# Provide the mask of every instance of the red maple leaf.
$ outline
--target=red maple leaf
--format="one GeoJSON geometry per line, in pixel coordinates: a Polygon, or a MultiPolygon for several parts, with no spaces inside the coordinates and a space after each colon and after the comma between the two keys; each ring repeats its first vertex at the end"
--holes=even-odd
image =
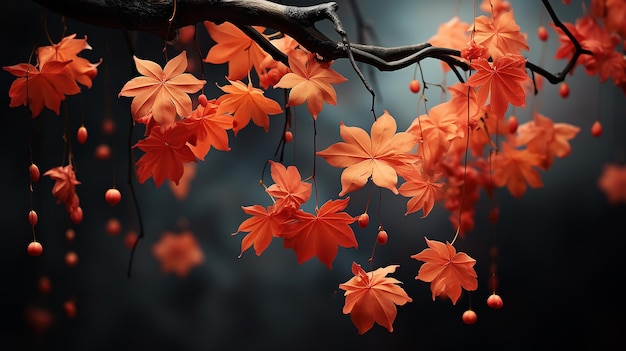
{"type": "Polygon", "coordinates": [[[77,179],[74,171],[71,165],[61,166],[52,168],[45,172],[43,176],[47,176],[56,181],[52,189],[52,193],[55,198],[57,198],[57,203],[65,203],[68,207],[75,199],[75,186],[81,184],[77,179]]]}
{"type": "Polygon", "coordinates": [[[137,147],[146,153],[136,162],[138,179],[140,183],[143,183],[152,176],[158,188],[167,177],[177,185],[184,172],[183,164],[189,162],[195,162],[196,158],[194,154],[187,143],[190,137],[190,130],[179,122],[172,128],[167,129],[156,126],[150,129],[150,134],[145,138],[137,142],[133,147],[137,147]]]}
{"type": "Polygon", "coordinates": [[[277,210],[282,210],[286,208],[287,212],[299,209],[301,204],[305,203],[310,198],[312,190],[312,184],[301,180],[300,174],[296,166],[285,167],[282,163],[276,162],[270,160],[271,170],[271,176],[275,183],[267,188],[266,192],[273,197],[276,201],[274,205],[277,210]]]}
{"type": "Polygon", "coordinates": [[[301,209],[295,212],[290,221],[284,228],[280,236],[284,238],[284,246],[295,251],[298,262],[301,264],[315,256],[330,269],[332,269],[332,263],[338,251],[339,246],[347,248],[357,248],[358,244],[350,224],[357,219],[344,212],[339,212],[347,208],[349,197],[344,199],[327,201],[321,208],[317,209],[315,215],[306,212],[301,209]]]}
{"type": "Polygon", "coordinates": [[[60,113],[60,104],[64,100],[66,95],[72,95],[80,93],[80,88],[72,76],[64,68],[72,61],[48,61],[47,63],[40,66],[41,71],[36,67],[28,63],[23,63],[11,66],[5,66],[2,68],[17,77],[13,82],[9,90],[9,95],[11,99],[9,106],[16,107],[21,105],[28,106],[31,111],[33,118],[38,116],[42,111],[45,106],[59,115],[60,113]]]}
{"type": "Polygon", "coordinates": [[[478,286],[477,279],[477,275],[473,267],[476,261],[465,253],[461,252],[457,252],[453,245],[447,242],[443,243],[425,238],[428,248],[417,254],[410,256],[414,259],[425,262],[420,268],[415,279],[431,283],[431,290],[433,300],[440,295],[449,297],[454,305],[456,303],[461,294],[462,288],[469,291],[476,290],[478,286]]]}
{"type": "Polygon", "coordinates": [[[242,206],[242,210],[247,214],[252,216],[241,223],[236,232],[230,235],[235,235],[240,232],[248,232],[241,242],[241,253],[239,257],[249,248],[254,245],[254,249],[258,257],[268,247],[274,237],[280,236],[283,231],[283,226],[287,217],[284,211],[276,211],[275,206],[269,206],[267,209],[260,205],[255,205],[251,206],[242,206]]]}
{"type": "Polygon", "coordinates": [[[516,106],[525,107],[526,93],[525,86],[531,82],[525,70],[525,66],[526,60],[521,55],[507,54],[496,59],[491,63],[485,59],[477,59],[472,61],[472,67],[476,71],[467,82],[467,85],[478,88],[476,95],[479,106],[485,104],[488,98],[492,110],[498,118],[503,118],[509,103],[516,106]]]}
{"type": "Polygon", "coordinates": [[[399,194],[396,187],[398,180],[397,171],[393,168],[413,163],[418,160],[418,156],[408,153],[414,146],[417,140],[412,134],[405,132],[396,132],[397,127],[395,119],[385,110],[382,115],[374,122],[371,128],[371,137],[362,129],[358,127],[349,127],[340,122],[340,134],[344,142],[338,142],[319,152],[316,154],[326,159],[331,166],[345,168],[341,176],[342,189],[338,196],[342,196],[347,193],[362,188],[367,182],[370,177],[377,186],[391,190],[395,194],[399,194]]]}
{"type": "Polygon", "coordinates": [[[65,37],[58,43],[52,45],[39,47],[37,50],[38,60],[42,65],[49,61],[71,61],[66,67],[72,77],[79,83],[91,89],[93,79],[97,74],[97,68],[102,61],[102,58],[96,63],[91,63],[86,59],[77,55],[84,50],[91,50],[92,48],[87,42],[87,35],[82,39],[76,39],[76,34],[72,34],[65,37]]]}
{"type": "Polygon", "coordinates": [[[162,272],[165,274],[172,272],[181,277],[187,276],[191,269],[203,263],[204,261],[204,255],[193,233],[189,231],[185,231],[181,233],[176,233],[167,231],[162,234],[160,239],[152,247],[152,253],[160,263],[162,272]]]}
{"type": "Polygon", "coordinates": [[[182,120],[183,124],[187,125],[189,129],[194,130],[195,138],[195,143],[187,143],[198,159],[203,160],[212,147],[218,150],[225,151],[230,151],[228,140],[228,135],[227,131],[233,128],[233,118],[229,115],[217,113],[217,105],[215,100],[209,100],[205,105],[199,104],[189,117],[182,120]]]}
{"type": "Polygon", "coordinates": [[[532,152],[527,149],[517,150],[506,142],[502,142],[502,152],[497,153],[492,159],[491,165],[493,172],[493,184],[499,187],[506,186],[511,194],[517,198],[521,197],[525,192],[527,188],[526,182],[534,188],[543,186],[539,173],[534,167],[540,167],[543,161],[543,156],[532,152]]]}
{"type": "Polygon", "coordinates": [[[388,329],[389,332],[393,332],[393,323],[397,314],[396,305],[403,305],[412,300],[405,291],[398,285],[402,283],[395,278],[387,277],[387,274],[393,273],[399,265],[391,265],[384,268],[379,268],[371,272],[365,272],[358,263],[352,262],[352,271],[354,276],[346,282],[339,285],[339,288],[345,291],[344,295],[346,298],[343,310],[343,314],[349,314],[353,323],[357,328],[359,334],[363,334],[373,327],[374,322],[388,329]]]}

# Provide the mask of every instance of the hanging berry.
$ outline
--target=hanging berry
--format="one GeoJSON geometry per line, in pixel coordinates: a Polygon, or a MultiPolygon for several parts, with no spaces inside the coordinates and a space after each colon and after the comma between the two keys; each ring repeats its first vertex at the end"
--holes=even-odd
{"type": "Polygon", "coordinates": [[[119,190],[115,188],[111,188],[106,191],[105,195],[105,199],[107,203],[111,206],[115,205],[121,201],[121,194],[119,190]]]}
{"type": "Polygon", "coordinates": [[[462,314],[462,319],[464,323],[470,325],[476,323],[477,319],[477,315],[473,310],[469,309],[462,314]]]}
{"type": "Polygon", "coordinates": [[[503,306],[503,302],[501,297],[498,295],[494,293],[492,294],[491,294],[487,300],[487,305],[491,308],[495,309],[499,309],[503,306]]]}
{"type": "Polygon", "coordinates": [[[42,245],[38,242],[36,241],[34,241],[30,243],[27,248],[27,251],[30,256],[40,256],[42,253],[43,249],[42,245]]]}
{"type": "Polygon", "coordinates": [[[538,38],[542,41],[547,41],[548,37],[548,33],[546,28],[543,26],[539,26],[537,32],[538,38]]]}
{"type": "Polygon", "coordinates": [[[386,231],[382,229],[378,232],[376,240],[378,244],[383,245],[384,245],[387,243],[388,239],[388,235],[386,231]]]}
{"type": "Polygon", "coordinates": [[[77,139],[80,144],[85,144],[87,140],[88,134],[88,132],[85,126],[83,125],[78,129],[77,134],[77,139]]]}
{"type": "Polygon", "coordinates": [[[602,134],[603,130],[602,126],[600,122],[596,120],[592,125],[591,129],[591,133],[593,137],[600,137],[602,134]]]}
{"type": "Polygon", "coordinates": [[[414,79],[410,81],[409,85],[409,89],[412,93],[417,94],[421,89],[421,85],[419,81],[415,79],[414,79]]]}
{"type": "Polygon", "coordinates": [[[566,98],[568,97],[570,93],[570,89],[568,84],[564,82],[560,84],[559,89],[559,93],[562,98],[566,98]]]}
{"type": "Polygon", "coordinates": [[[38,215],[35,210],[30,210],[28,215],[28,219],[31,226],[34,227],[38,222],[38,215]]]}
{"type": "Polygon", "coordinates": [[[29,174],[32,182],[37,182],[40,178],[40,172],[38,166],[33,163],[29,166],[29,174]]]}
{"type": "Polygon", "coordinates": [[[286,130],[284,133],[284,139],[287,144],[293,140],[293,134],[290,130],[286,130]]]}
{"type": "Polygon", "coordinates": [[[358,216],[357,223],[360,228],[365,228],[368,226],[369,222],[369,216],[367,212],[365,212],[358,216]]]}

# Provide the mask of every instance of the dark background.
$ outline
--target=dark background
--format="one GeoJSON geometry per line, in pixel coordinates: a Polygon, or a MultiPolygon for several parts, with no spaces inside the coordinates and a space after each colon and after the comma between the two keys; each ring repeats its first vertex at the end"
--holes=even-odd
{"type": "MultiPolygon", "coordinates": [[[[176,200],[166,184],[156,189],[152,180],[140,185],[135,182],[147,235],[139,245],[130,279],[126,273],[130,253],[123,243],[123,236],[107,236],[103,226],[111,216],[121,219],[124,233],[139,228],[127,183],[130,98],[116,98],[123,84],[132,77],[132,58],[122,33],[68,20],[66,34],[86,35],[93,50],[83,52],[92,62],[104,58],[92,89],[67,99],[67,107],[84,217],[82,224],[74,225],[50,193],[53,182],[45,176],[35,186],[32,202],[39,215],[36,235],[45,247],[41,257],[28,257],[25,246],[33,239],[26,217],[31,207],[27,167],[30,163],[29,146],[42,173],[62,163],[64,108],[60,117],[47,110],[33,120],[25,107],[9,108],[9,94],[0,94],[4,135],[0,138],[3,181],[1,272],[3,276],[0,350],[197,350],[444,349],[475,347],[498,349],[575,346],[581,349],[607,349],[610,344],[624,347],[624,257],[626,207],[609,205],[596,184],[605,162],[625,162],[626,127],[624,94],[610,82],[602,84],[579,68],[568,79],[572,92],[568,99],[559,98],[557,86],[546,85],[540,96],[528,99],[527,108],[514,111],[523,124],[535,109],[556,121],[581,126],[580,134],[572,141],[572,156],[555,160],[552,170],[542,173],[543,189],[531,189],[517,201],[503,188],[496,192],[502,218],[495,228],[486,220],[491,203],[484,195],[477,207],[476,229],[454,245],[478,260],[479,290],[471,294],[464,293],[455,306],[446,301],[432,301],[428,284],[414,279],[420,264],[409,257],[425,248],[424,236],[443,241],[452,239],[454,231],[441,204],[424,220],[420,213],[404,216],[406,200],[383,189],[381,216],[390,237],[388,245],[377,248],[373,267],[400,264],[395,274],[414,301],[399,308],[393,334],[377,325],[361,337],[342,308],[344,299],[337,285],[349,279],[352,260],[367,266],[375,236],[379,198],[375,190],[371,205],[372,223],[367,230],[357,230],[359,249],[340,249],[331,271],[315,259],[298,266],[294,253],[275,240],[259,258],[250,250],[238,259],[242,235],[230,236],[247,216],[240,209],[240,205],[270,204],[258,182],[265,160],[271,159],[282,132],[283,116],[272,116],[268,134],[252,124],[230,139],[231,152],[210,151],[205,162],[199,162],[191,193],[185,201],[176,200]],[[185,229],[193,230],[205,254],[205,262],[184,278],[163,274],[150,249],[164,231],[178,232],[185,229]],[[499,253],[496,262],[504,308],[492,311],[485,304],[494,230],[499,253]],[[50,310],[55,321],[45,332],[36,333],[27,322],[26,311],[34,307],[50,310]],[[117,122],[118,132],[113,139],[99,133],[100,122],[110,111],[117,122]],[[119,206],[109,207],[102,197],[113,181],[125,196],[119,206]],[[113,146],[114,160],[100,162],[93,157],[94,148],[103,141],[113,146]],[[460,316],[470,304],[478,314],[477,325],[463,325],[460,316]],[[36,282],[44,274],[52,280],[52,294],[40,295],[36,282]],[[86,145],[76,143],[73,132],[84,122],[90,133],[86,145]],[[71,320],[63,313],[63,301],[75,298],[78,314],[71,320]],[[589,128],[597,117],[604,123],[604,135],[598,139],[590,137],[589,128]],[[81,262],[69,269],[62,258],[68,250],[76,250],[81,262]],[[64,234],[67,228],[74,228],[78,238],[68,243],[64,234]]],[[[473,15],[472,2],[361,1],[361,10],[374,27],[381,45],[391,46],[423,42],[435,33],[438,26],[457,13],[468,23],[473,15]]],[[[324,107],[317,124],[319,150],[339,140],[339,120],[368,129],[371,123],[370,96],[345,60],[332,66],[351,81],[336,87],[339,105],[324,107]]],[[[32,2],[4,1],[2,5],[2,67],[27,61],[35,43],[48,44],[41,22],[42,9],[32,2]]],[[[404,130],[416,115],[417,98],[407,89],[414,67],[394,72],[365,72],[369,80],[376,83],[378,115],[387,108],[404,130]]],[[[557,44],[554,32],[545,48],[536,38],[536,27],[549,21],[539,2],[513,1],[516,21],[528,35],[530,60],[556,72],[566,63],[552,59],[557,44]]],[[[305,108],[298,108],[296,154],[291,146],[286,150],[286,163],[296,160],[303,174],[311,173],[311,124],[305,108]]],[[[340,189],[339,172],[318,159],[319,202],[335,197],[340,189]]],[[[137,43],[137,56],[163,64],[162,41],[148,34],[132,33],[137,43]]],[[[218,96],[214,82],[223,86],[226,66],[206,67],[207,95],[218,96]]],[[[579,1],[568,7],[552,1],[562,20],[572,22],[583,13],[579,1]]],[[[51,38],[58,43],[63,27],[59,15],[44,13],[51,38]]],[[[348,211],[354,215],[362,213],[369,187],[354,193],[348,211]]],[[[349,3],[340,2],[340,14],[353,40],[357,37],[349,3]]],[[[428,82],[439,83],[442,78],[438,62],[426,61],[422,65],[428,82]]],[[[212,45],[200,25],[202,57],[212,45]]],[[[7,92],[14,77],[3,71],[0,86],[7,92]]],[[[430,107],[439,101],[438,87],[429,90],[430,107]]],[[[144,128],[138,125],[131,138],[133,144],[140,138],[144,128]]],[[[172,58],[181,47],[170,47],[168,52],[172,58]]],[[[279,91],[268,94],[280,100],[279,91]]]]}

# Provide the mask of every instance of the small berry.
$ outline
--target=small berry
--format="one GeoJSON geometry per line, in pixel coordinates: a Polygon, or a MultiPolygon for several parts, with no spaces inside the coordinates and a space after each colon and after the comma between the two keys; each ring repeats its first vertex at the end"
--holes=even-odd
{"type": "Polygon", "coordinates": [[[517,129],[519,124],[517,119],[516,116],[510,116],[507,121],[507,126],[510,134],[512,134],[516,133],[517,129]]]}
{"type": "Polygon", "coordinates": [[[120,202],[121,200],[121,194],[119,190],[115,188],[111,188],[106,191],[105,195],[105,199],[108,204],[112,206],[113,206],[120,202]]]}
{"type": "Polygon", "coordinates": [[[30,174],[31,181],[36,182],[40,179],[40,172],[38,166],[33,163],[29,166],[29,176],[30,174]]]}
{"type": "Polygon", "coordinates": [[[563,4],[568,5],[572,4],[571,3],[571,0],[562,0],[563,4]]]}
{"type": "Polygon", "coordinates": [[[487,298],[487,305],[492,308],[496,309],[500,309],[503,305],[503,303],[502,298],[498,295],[494,293],[487,298]]]}
{"type": "Polygon", "coordinates": [[[70,212],[70,218],[72,222],[76,224],[80,224],[82,222],[83,218],[83,212],[82,207],[79,206],[70,212]]]}
{"type": "Polygon", "coordinates": [[[138,236],[136,232],[132,230],[128,232],[124,238],[124,244],[127,248],[131,249],[135,244],[138,239],[138,236]]]}
{"type": "Polygon", "coordinates": [[[473,310],[469,309],[462,314],[462,319],[464,323],[470,325],[476,323],[477,319],[477,315],[473,310]]]}
{"type": "Polygon", "coordinates": [[[358,216],[357,223],[360,228],[365,228],[368,226],[369,222],[369,215],[365,212],[358,216]]]}
{"type": "Polygon", "coordinates": [[[488,217],[489,217],[489,221],[493,224],[495,224],[498,222],[500,214],[499,208],[497,207],[493,207],[490,211],[488,217]]]}
{"type": "Polygon", "coordinates": [[[592,136],[596,137],[600,137],[602,134],[603,130],[602,125],[600,122],[596,120],[593,124],[591,128],[591,132],[592,136]]]}
{"type": "Polygon", "coordinates": [[[46,276],[42,276],[39,278],[38,285],[38,289],[41,294],[46,295],[50,293],[52,289],[52,287],[50,279],[46,276]]]}
{"type": "Polygon", "coordinates": [[[204,94],[200,94],[198,97],[198,103],[204,107],[206,107],[208,103],[208,99],[206,95],[204,94]]]}
{"type": "Polygon", "coordinates": [[[63,307],[67,317],[71,319],[73,319],[76,315],[76,306],[73,300],[67,300],[66,302],[65,300],[63,307]]]}
{"type": "Polygon", "coordinates": [[[76,235],[76,234],[74,230],[75,229],[69,228],[66,231],[66,239],[69,241],[73,241],[76,235]]]}
{"type": "Polygon", "coordinates": [[[108,234],[113,236],[118,235],[121,231],[121,225],[120,221],[116,218],[111,218],[107,221],[105,229],[107,233],[108,234]]]}
{"type": "Polygon", "coordinates": [[[79,128],[77,132],[77,139],[80,144],[85,144],[87,140],[88,134],[88,132],[85,126],[84,125],[80,127],[79,128]]]}
{"type": "Polygon", "coordinates": [[[419,81],[415,79],[412,79],[409,84],[409,88],[412,93],[416,94],[420,91],[421,87],[421,85],[419,81]]]}
{"type": "Polygon", "coordinates": [[[387,243],[388,239],[388,235],[386,231],[381,229],[378,233],[376,239],[378,244],[383,245],[384,245],[387,243]]]}
{"type": "Polygon", "coordinates": [[[285,130],[284,137],[286,143],[291,142],[293,139],[293,133],[291,131],[287,130],[286,132],[285,130]]]}
{"type": "Polygon", "coordinates": [[[106,117],[102,122],[101,129],[103,134],[108,135],[112,134],[115,130],[115,122],[111,119],[113,118],[106,117]]]}
{"type": "Polygon", "coordinates": [[[29,214],[28,215],[28,219],[30,224],[34,227],[38,222],[38,215],[34,210],[30,210],[29,214]]]}
{"type": "Polygon", "coordinates": [[[564,82],[560,84],[559,89],[559,93],[562,98],[566,98],[569,96],[570,90],[569,85],[566,83],[564,82]]]}
{"type": "Polygon", "coordinates": [[[111,155],[111,151],[110,147],[106,144],[101,144],[96,147],[95,152],[95,157],[100,160],[105,160],[109,159],[111,155]]]}
{"type": "Polygon", "coordinates": [[[65,260],[66,264],[70,267],[73,267],[77,265],[78,261],[78,255],[73,251],[68,251],[65,256],[65,260]]]}
{"type": "Polygon", "coordinates": [[[543,26],[539,26],[537,32],[538,38],[542,41],[547,41],[548,37],[548,33],[546,28],[543,26]]]}
{"type": "Polygon", "coordinates": [[[43,249],[42,245],[38,242],[36,241],[32,241],[28,246],[27,251],[30,256],[40,256],[42,253],[43,249]]]}

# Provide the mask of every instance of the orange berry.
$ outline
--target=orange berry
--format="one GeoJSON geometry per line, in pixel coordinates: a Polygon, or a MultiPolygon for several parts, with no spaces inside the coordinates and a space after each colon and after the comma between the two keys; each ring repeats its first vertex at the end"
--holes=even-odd
{"type": "Polygon", "coordinates": [[[198,97],[198,103],[204,107],[208,104],[208,99],[206,95],[204,94],[200,94],[198,97]]]}
{"type": "Polygon", "coordinates": [[[72,222],[76,224],[80,224],[82,222],[83,218],[83,212],[82,207],[78,206],[70,213],[70,218],[72,222]]]}
{"type": "Polygon", "coordinates": [[[517,129],[519,124],[517,118],[514,116],[510,116],[507,121],[507,128],[508,126],[509,133],[513,134],[516,133],[517,129]]]}
{"type": "Polygon", "coordinates": [[[548,33],[546,28],[543,26],[539,26],[537,32],[538,38],[542,41],[547,41],[548,37],[548,33]]]}
{"type": "Polygon", "coordinates": [[[115,123],[111,118],[107,117],[102,122],[101,129],[103,134],[108,135],[112,134],[115,130],[115,123]]]}
{"type": "Polygon", "coordinates": [[[33,163],[29,166],[29,176],[30,174],[31,181],[36,182],[40,179],[40,172],[38,166],[33,163]]]}
{"type": "Polygon", "coordinates": [[[361,228],[365,228],[368,226],[369,222],[369,215],[365,212],[358,217],[357,222],[358,226],[361,228]]]}
{"type": "Polygon", "coordinates": [[[31,226],[35,226],[38,222],[38,214],[33,210],[31,210],[28,215],[28,219],[31,226]]]}
{"type": "Polygon", "coordinates": [[[77,139],[80,144],[85,144],[87,140],[88,134],[88,132],[85,126],[84,125],[80,127],[79,128],[77,132],[77,139]]]}
{"type": "Polygon", "coordinates": [[[42,245],[38,242],[36,241],[30,242],[27,248],[27,251],[30,256],[40,256],[42,253],[43,249],[42,245]]]}
{"type": "Polygon", "coordinates": [[[111,206],[115,205],[121,201],[121,194],[119,190],[115,188],[111,188],[106,191],[105,195],[105,199],[107,203],[111,206]]]}
{"type": "Polygon", "coordinates": [[[65,256],[65,260],[66,264],[70,267],[73,267],[77,265],[78,261],[78,255],[73,251],[68,251],[65,256]]]}
{"type": "Polygon", "coordinates": [[[387,243],[388,239],[388,235],[386,231],[381,229],[378,233],[376,239],[378,244],[383,245],[384,245],[387,243]]]}
{"type": "Polygon", "coordinates": [[[462,319],[464,323],[470,325],[476,323],[477,319],[477,315],[473,310],[469,309],[462,314],[462,319]]]}
{"type": "Polygon", "coordinates": [[[76,234],[75,233],[74,229],[70,228],[69,227],[66,231],[66,238],[68,241],[72,241],[75,237],[76,234]]]}
{"type": "Polygon", "coordinates": [[[496,309],[500,309],[503,305],[503,303],[502,298],[498,295],[494,293],[487,298],[487,305],[492,308],[496,309]]]}
{"type": "Polygon", "coordinates": [[[409,84],[409,88],[411,92],[416,94],[420,91],[421,87],[421,85],[419,81],[415,79],[412,79],[409,84]]]}
{"type": "Polygon", "coordinates": [[[593,124],[591,128],[591,132],[592,136],[596,137],[600,137],[602,134],[603,130],[602,126],[600,122],[596,120],[593,124]]]}
{"type": "Polygon", "coordinates": [[[291,131],[287,130],[286,132],[285,130],[284,137],[286,143],[291,142],[293,139],[293,133],[291,131]]]}
{"type": "Polygon", "coordinates": [[[108,234],[113,236],[118,235],[121,231],[121,225],[120,221],[116,218],[111,218],[107,221],[105,229],[107,233],[108,234]]]}
{"type": "Polygon", "coordinates": [[[559,93],[562,98],[566,98],[569,96],[570,90],[569,85],[566,83],[564,82],[560,84],[559,89],[559,93]]]}
{"type": "Polygon", "coordinates": [[[124,244],[127,248],[131,249],[134,245],[137,240],[138,240],[138,236],[136,232],[132,230],[131,229],[126,235],[124,239],[124,244]]]}

